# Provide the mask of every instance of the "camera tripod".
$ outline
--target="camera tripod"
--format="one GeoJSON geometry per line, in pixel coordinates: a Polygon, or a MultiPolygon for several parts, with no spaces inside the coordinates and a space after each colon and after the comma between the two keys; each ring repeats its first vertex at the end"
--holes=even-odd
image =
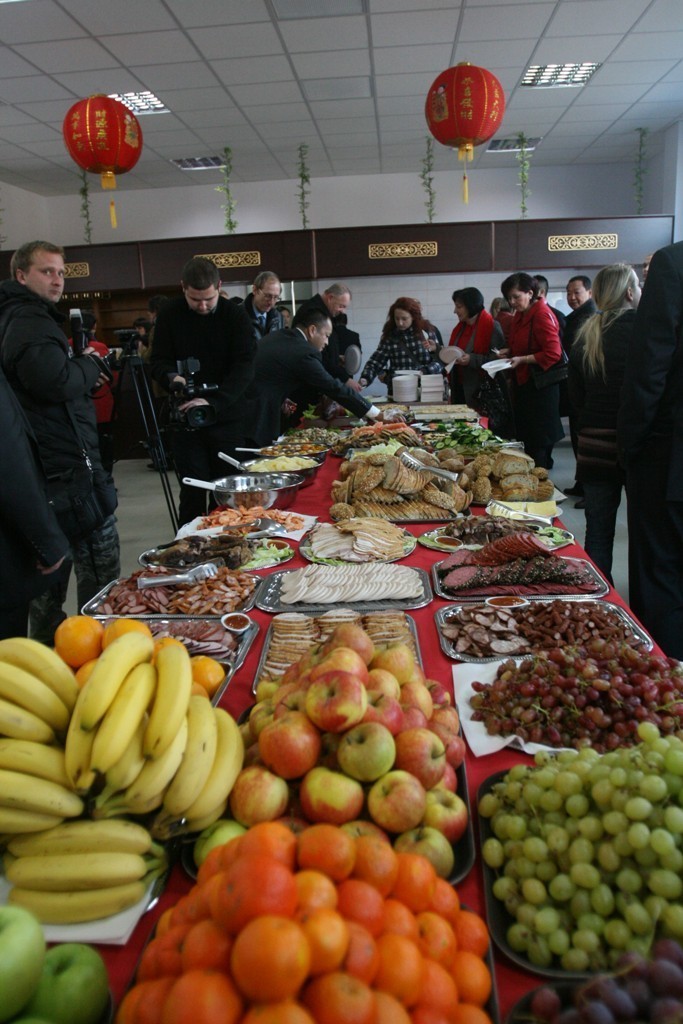
{"type": "Polygon", "coordinates": [[[149,454],[153,468],[158,474],[175,536],[179,527],[179,518],[175,500],[168,474],[170,463],[164,446],[144,363],[140,355],[131,353],[122,356],[122,367],[116,387],[115,398],[115,411],[118,406],[122,384],[126,370],[129,370],[141,417],[145,436],[144,444],[149,454]]]}

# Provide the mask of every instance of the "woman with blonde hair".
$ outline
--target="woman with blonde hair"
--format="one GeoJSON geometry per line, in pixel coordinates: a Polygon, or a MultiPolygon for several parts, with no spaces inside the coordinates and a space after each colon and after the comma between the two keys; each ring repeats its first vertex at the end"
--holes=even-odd
{"type": "Polygon", "coordinates": [[[640,292],[638,278],[632,266],[615,263],[600,270],[593,281],[593,295],[598,311],[583,324],[570,353],[568,383],[570,400],[577,413],[578,448],[577,455],[577,480],[583,485],[586,517],[585,550],[610,582],[616,518],[625,476],[617,460],[617,417],[629,343],[633,331],[640,292]]]}

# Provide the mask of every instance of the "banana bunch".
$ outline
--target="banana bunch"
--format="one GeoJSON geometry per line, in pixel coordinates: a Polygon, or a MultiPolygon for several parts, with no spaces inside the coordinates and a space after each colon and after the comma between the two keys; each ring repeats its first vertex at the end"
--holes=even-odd
{"type": "Polygon", "coordinates": [[[124,820],[90,821],[65,822],[40,834],[17,836],[9,840],[4,858],[4,872],[11,887],[7,901],[30,910],[45,924],[59,924],[83,922],[107,917],[126,909],[142,899],[151,880],[167,868],[165,852],[141,825],[124,820]]]}
{"type": "Polygon", "coordinates": [[[57,825],[66,818],[77,818],[83,813],[84,805],[80,797],[73,792],[66,772],[64,751],[60,748],[31,740],[0,737],[0,834],[39,832],[57,825]]]}
{"type": "Polygon", "coordinates": [[[49,745],[65,734],[78,694],[78,688],[73,672],[54,651],[35,641],[25,638],[7,638],[0,641],[0,736],[49,745]]]}

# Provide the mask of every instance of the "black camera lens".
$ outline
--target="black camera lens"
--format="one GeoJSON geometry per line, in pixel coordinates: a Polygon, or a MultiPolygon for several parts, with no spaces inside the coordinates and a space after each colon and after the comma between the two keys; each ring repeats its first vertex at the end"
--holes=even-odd
{"type": "Polygon", "coordinates": [[[197,406],[187,409],[185,415],[188,426],[195,428],[210,425],[216,422],[216,414],[215,409],[211,406],[197,406]]]}

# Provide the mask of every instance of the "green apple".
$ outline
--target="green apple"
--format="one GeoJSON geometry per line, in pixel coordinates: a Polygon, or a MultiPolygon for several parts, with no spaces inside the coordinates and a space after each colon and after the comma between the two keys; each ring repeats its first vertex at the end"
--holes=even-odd
{"type": "Polygon", "coordinates": [[[100,954],[90,946],[82,943],[63,943],[50,949],[45,956],[43,968],[36,991],[24,1009],[24,1015],[47,1019],[54,1024],[98,1024],[107,1006],[109,998],[109,982],[106,968],[100,954]]]}
{"type": "Polygon", "coordinates": [[[10,906],[0,906],[0,1022],[6,1022],[21,1012],[32,997],[40,978],[46,954],[46,943],[41,925],[30,912],[20,907],[10,906]]]}
{"type": "Polygon", "coordinates": [[[212,848],[216,846],[227,844],[233,838],[246,832],[246,828],[233,819],[220,818],[200,833],[195,842],[193,850],[194,861],[197,867],[201,865],[212,848]]]}

